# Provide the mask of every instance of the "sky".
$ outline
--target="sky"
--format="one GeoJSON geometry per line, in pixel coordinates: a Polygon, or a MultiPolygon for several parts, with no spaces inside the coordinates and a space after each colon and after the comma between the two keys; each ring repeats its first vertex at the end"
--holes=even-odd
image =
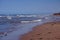
{"type": "Polygon", "coordinates": [[[38,13],[51,13],[60,12],[60,0],[0,0],[0,14],[16,14],[14,13],[21,14],[28,14],[33,13],[31,14],[38,13]]]}

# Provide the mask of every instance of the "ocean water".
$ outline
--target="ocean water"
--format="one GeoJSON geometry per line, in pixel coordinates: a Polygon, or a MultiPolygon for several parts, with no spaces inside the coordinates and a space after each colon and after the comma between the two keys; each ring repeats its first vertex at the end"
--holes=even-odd
{"type": "Polygon", "coordinates": [[[1,31],[1,30],[12,27],[13,25],[13,27],[17,25],[21,24],[21,21],[29,21],[29,22],[34,20],[38,20],[42,18],[36,17],[12,17],[12,19],[9,19],[5,17],[0,17],[0,33],[1,31]]]}
{"type": "MultiPolygon", "coordinates": [[[[15,29],[16,26],[21,25],[19,24],[24,24],[24,22],[22,23],[20,22],[23,21],[28,22],[26,21],[30,22],[28,23],[32,22],[32,24],[34,20],[38,20],[45,22],[46,21],[54,21],[54,20],[59,21],[60,19],[59,15],[58,17],[54,16],[49,16],[41,17],[40,15],[30,16],[32,15],[25,16],[27,15],[24,15],[19,17],[17,16],[13,16],[11,17],[10,15],[11,19],[10,19],[5,16],[6,17],[2,17],[4,16],[0,17],[0,32],[5,32],[10,30],[7,29],[11,28],[9,29],[15,29]],[[56,19],[57,19],[58,20],[56,20],[56,19]]],[[[36,21],[38,22],[40,21],[36,21]]]]}

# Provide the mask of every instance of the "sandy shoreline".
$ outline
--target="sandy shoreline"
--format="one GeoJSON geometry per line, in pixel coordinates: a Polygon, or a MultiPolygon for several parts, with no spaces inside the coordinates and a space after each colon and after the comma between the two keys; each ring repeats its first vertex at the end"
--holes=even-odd
{"type": "Polygon", "coordinates": [[[20,40],[60,40],[60,21],[56,22],[48,22],[41,25],[39,25],[33,28],[33,31],[29,32],[30,33],[24,34],[21,38],[20,36],[20,40]]]}

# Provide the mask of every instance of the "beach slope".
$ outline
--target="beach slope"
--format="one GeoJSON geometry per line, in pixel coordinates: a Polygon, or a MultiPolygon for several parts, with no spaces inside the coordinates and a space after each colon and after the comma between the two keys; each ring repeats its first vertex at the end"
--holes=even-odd
{"type": "Polygon", "coordinates": [[[33,28],[33,31],[30,32],[21,36],[19,39],[20,40],[60,40],[60,21],[56,21],[58,22],[48,22],[41,25],[39,25],[33,28]]]}

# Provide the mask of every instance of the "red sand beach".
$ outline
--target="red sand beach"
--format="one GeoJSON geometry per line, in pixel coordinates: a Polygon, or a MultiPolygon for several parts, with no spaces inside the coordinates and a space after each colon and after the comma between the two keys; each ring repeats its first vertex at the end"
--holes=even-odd
{"type": "MultiPolygon", "coordinates": [[[[55,21],[57,22],[48,22],[41,25],[39,25],[33,28],[33,31],[30,32],[23,35],[18,39],[21,40],[60,40],[60,21],[55,21]]],[[[56,14],[56,13],[52,15],[54,16],[60,16],[60,13],[56,14]]]]}
{"type": "Polygon", "coordinates": [[[24,34],[21,38],[21,40],[60,40],[60,21],[58,22],[51,22],[45,23],[36,27],[33,28],[33,31],[29,32],[30,33],[24,34]]]}

